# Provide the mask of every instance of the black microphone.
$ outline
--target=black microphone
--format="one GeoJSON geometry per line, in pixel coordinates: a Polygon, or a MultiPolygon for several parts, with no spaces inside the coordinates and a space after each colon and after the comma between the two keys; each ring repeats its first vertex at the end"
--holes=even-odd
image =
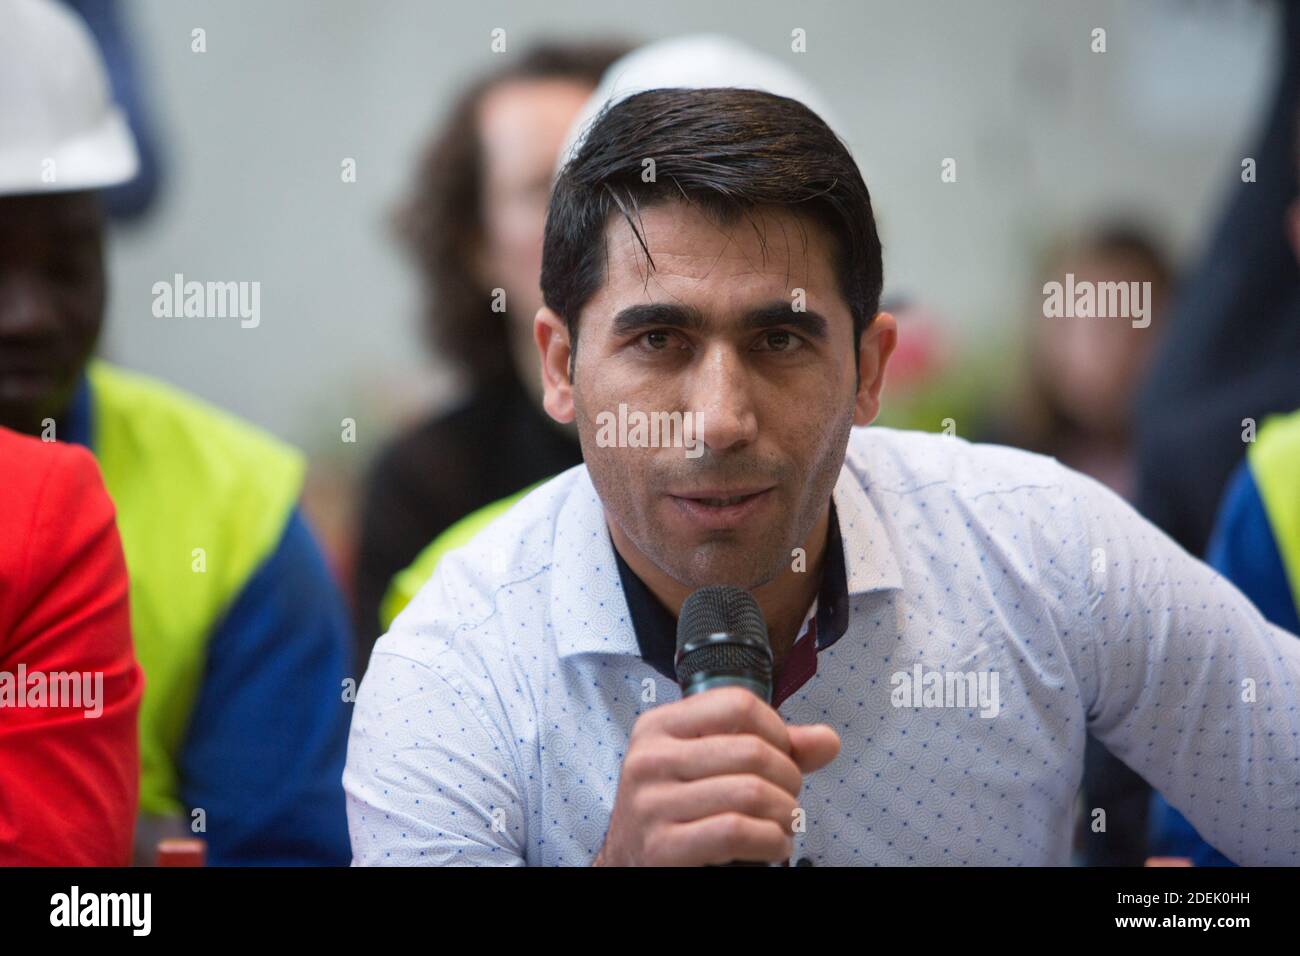
{"type": "Polygon", "coordinates": [[[754,598],[746,590],[729,586],[712,586],[698,589],[684,601],[677,623],[676,675],[684,698],[715,687],[739,686],[751,691],[767,703],[771,704],[773,659],[766,623],[754,598]]]}
{"type": "MultiPolygon", "coordinates": [[[[713,586],[696,590],[683,603],[677,626],[676,676],[684,698],[716,687],[739,686],[751,691],[766,703],[771,704],[773,660],[767,628],[761,611],[753,597],[745,590],[729,586],[713,586]]],[[[765,863],[753,861],[735,861],[721,865],[729,867],[764,867],[765,863]]]]}

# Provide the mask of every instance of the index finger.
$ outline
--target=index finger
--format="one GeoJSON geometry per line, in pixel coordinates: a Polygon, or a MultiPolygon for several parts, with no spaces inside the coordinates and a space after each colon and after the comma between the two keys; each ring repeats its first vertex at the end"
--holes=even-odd
{"type": "Polygon", "coordinates": [[[719,687],[699,693],[651,712],[656,716],[655,727],[673,737],[687,739],[723,734],[747,733],[757,735],[785,754],[792,752],[787,726],[774,709],[751,692],[738,687],[719,687]]]}

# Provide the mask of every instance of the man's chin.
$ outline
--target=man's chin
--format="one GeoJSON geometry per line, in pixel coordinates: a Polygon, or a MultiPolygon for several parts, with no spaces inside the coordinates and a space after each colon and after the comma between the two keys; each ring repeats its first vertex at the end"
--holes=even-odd
{"type": "Polygon", "coordinates": [[[746,543],[730,542],[721,546],[714,542],[695,548],[691,558],[675,577],[681,584],[692,589],[714,586],[732,586],[751,591],[773,581],[785,567],[782,555],[762,554],[755,547],[746,543]]]}

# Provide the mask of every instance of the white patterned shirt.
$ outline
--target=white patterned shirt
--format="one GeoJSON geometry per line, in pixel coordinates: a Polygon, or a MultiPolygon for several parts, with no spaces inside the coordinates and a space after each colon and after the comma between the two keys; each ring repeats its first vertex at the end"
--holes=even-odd
{"type": "MultiPolygon", "coordinates": [[[[1212,844],[1238,863],[1300,865],[1300,640],[1270,625],[1229,582],[1186,553],[1103,486],[1044,457],[949,437],[874,427],[854,430],[832,498],[840,535],[848,610],[845,633],[824,646],[818,634],[814,672],[776,708],[788,723],[828,723],[840,734],[842,750],[833,762],[805,777],[794,859],[826,864],[1066,864],[1088,731],[1165,795],[1212,844]]],[[[344,779],[354,863],[588,865],[602,846],[632,725],[649,708],[681,698],[677,684],[644,658],[599,499],[584,465],[541,485],[462,548],[447,553],[430,580],[377,645],[356,701],[344,779]]]]}

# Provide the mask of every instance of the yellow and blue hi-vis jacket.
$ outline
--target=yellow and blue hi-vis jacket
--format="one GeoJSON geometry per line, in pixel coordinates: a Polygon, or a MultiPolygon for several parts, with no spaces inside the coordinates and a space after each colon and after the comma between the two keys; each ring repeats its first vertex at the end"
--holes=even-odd
{"type": "Polygon", "coordinates": [[[252,427],[157,381],[93,361],[56,436],[86,446],[95,454],[114,505],[128,568],[133,639],[146,679],[140,717],[141,813],[202,820],[209,864],[345,864],[350,861],[342,778],[349,714],[341,693],[351,644],[342,600],[297,505],[305,468],[298,453],[252,427]]]}

